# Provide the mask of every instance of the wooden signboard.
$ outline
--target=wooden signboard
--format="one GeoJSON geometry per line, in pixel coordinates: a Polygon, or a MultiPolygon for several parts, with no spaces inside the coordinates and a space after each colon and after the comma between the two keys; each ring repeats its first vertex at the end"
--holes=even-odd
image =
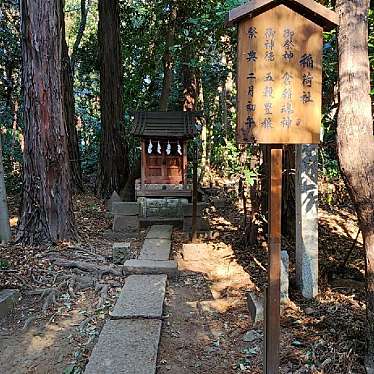
{"type": "Polygon", "coordinates": [[[266,292],[264,358],[264,374],[279,374],[280,308],[280,270],[281,236],[282,169],[282,144],[318,144],[320,139],[322,82],[322,57],[323,41],[322,34],[324,29],[333,29],[338,23],[338,15],[312,0],[252,0],[245,4],[232,10],[229,15],[229,24],[238,24],[238,115],[237,138],[239,143],[250,143],[271,144],[269,224],[269,250],[268,285],[266,292]]]}
{"type": "Polygon", "coordinates": [[[284,5],[280,5],[253,18],[248,18],[239,24],[238,71],[238,121],[237,134],[239,143],[286,144],[312,144],[320,141],[322,78],[322,28],[284,5]]]}

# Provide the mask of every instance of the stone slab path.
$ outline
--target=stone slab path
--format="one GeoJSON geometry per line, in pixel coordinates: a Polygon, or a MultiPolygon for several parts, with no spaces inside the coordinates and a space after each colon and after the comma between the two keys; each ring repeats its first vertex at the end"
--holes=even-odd
{"type": "Polygon", "coordinates": [[[123,269],[125,274],[137,274],[128,277],[117,302],[110,316],[112,320],[106,322],[86,368],[85,374],[155,374],[156,370],[158,349],[161,331],[163,308],[168,275],[176,275],[178,271],[177,262],[169,260],[171,245],[171,239],[173,227],[168,225],[156,225],[151,227],[145,240],[139,258],[125,261],[123,269]]]}
{"type": "Polygon", "coordinates": [[[129,260],[124,263],[123,269],[126,274],[168,274],[169,276],[173,276],[177,274],[178,270],[177,264],[175,261],[171,261],[137,260],[129,260]]]}
{"type": "Polygon", "coordinates": [[[162,316],[167,276],[164,274],[160,275],[133,275],[127,278],[126,283],[114,308],[113,312],[110,314],[113,319],[140,318],[161,318],[162,316]]]}
{"type": "Polygon", "coordinates": [[[100,335],[99,340],[93,351],[89,362],[85,370],[85,374],[151,374],[155,373],[156,368],[158,348],[162,323],[161,320],[152,320],[142,319],[140,320],[126,320],[108,321],[105,325],[100,335]]]}
{"type": "Polygon", "coordinates": [[[171,249],[171,239],[145,239],[139,258],[141,260],[158,260],[162,261],[169,260],[170,253],[171,249]]]}
{"type": "Polygon", "coordinates": [[[146,237],[146,239],[170,239],[172,234],[173,226],[169,225],[152,225],[146,237]]]}

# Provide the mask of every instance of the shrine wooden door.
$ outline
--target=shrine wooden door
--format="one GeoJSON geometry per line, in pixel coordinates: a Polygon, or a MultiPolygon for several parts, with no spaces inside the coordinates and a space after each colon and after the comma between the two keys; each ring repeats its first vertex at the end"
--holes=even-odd
{"type": "Polygon", "coordinates": [[[179,184],[183,183],[183,161],[184,163],[183,155],[173,152],[168,156],[165,151],[166,145],[161,144],[162,152],[161,154],[155,153],[145,155],[143,162],[146,164],[141,166],[144,168],[145,179],[145,183],[150,184],[179,184]]]}

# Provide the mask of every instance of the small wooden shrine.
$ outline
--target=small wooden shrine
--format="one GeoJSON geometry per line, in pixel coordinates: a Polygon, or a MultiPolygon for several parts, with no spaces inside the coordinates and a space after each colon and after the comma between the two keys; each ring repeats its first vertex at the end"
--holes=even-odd
{"type": "Polygon", "coordinates": [[[135,125],[133,131],[133,135],[140,138],[141,142],[141,179],[136,182],[136,197],[184,197],[188,198],[192,196],[191,187],[187,178],[188,161],[187,154],[187,142],[195,136],[196,132],[196,120],[197,114],[193,112],[139,112],[135,114],[135,125]]]}

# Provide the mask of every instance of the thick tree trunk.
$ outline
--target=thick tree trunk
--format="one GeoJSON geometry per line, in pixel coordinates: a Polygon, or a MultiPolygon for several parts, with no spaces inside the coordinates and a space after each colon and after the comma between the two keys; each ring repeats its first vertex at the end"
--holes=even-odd
{"type": "Polygon", "coordinates": [[[340,17],[340,28],[338,37],[339,51],[340,104],[339,109],[337,134],[338,152],[341,168],[352,199],[355,205],[364,239],[366,258],[368,341],[369,364],[374,371],[374,234],[374,152],[373,121],[371,107],[368,50],[368,16],[369,0],[338,0],[337,5],[337,11],[340,17]]]}
{"type": "Polygon", "coordinates": [[[74,219],[72,205],[67,135],[63,110],[62,63],[62,36],[61,27],[62,21],[61,0],[22,0],[21,5],[22,53],[23,68],[25,140],[24,159],[23,204],[17,236],[18,241],[31,245],[48,244],[61,240],[71,239],[74,235],[74,219]]]}
{"type": "Polygon", "coordinates": [[[4,173],[3,161],[2,154],[2,147],[1,134],[0,136],[0,243],[5,243],[9,241],[11,237],[10,225],[9,224],[9,218],[7,202],[7,198],[5,186],[4,173]]]}
{"type": "Polygon", "coordinates": [[[160,98],[160,111],[167,111],[168,109],[173,80],[173,62],[172,47],[174,43],[175,35],[175,27],[177,15],[177,10],[175,5],[171,5],[170,16],[170,20],[168,25],[168,29],[166,39],[166,46],[163,59],[164,69],[164,75],[163,79],[162,90],[160,98]]]}
{"type": "Polygon", "coordinates": [[[102,129],[100,151],[100,160],[97,187],[98,193],[104,197],[108,197],[115,191],[119,192],[125,186],[128,176],[127,146],[124,140],[122,75],[121,60],[120,31],[119,9],[118,0],[99,0],[99,26],[98,30],[99,48],[100,74],[101,90],[100,94],[101,100],[101,117],[102,129]]]}
{"type": "Polygon", "coordinates": [[[84,188],[83,186],[81,166],[80,152],[78,140],[78,135],[76,126],[75,107],[75,102],[73,88],[73,74],[70,60],[68,52],[68,47],[65,38],[65,23],[63,13],[61,18],[63,23],[61,28],[62,32],[62,57],[63,79],[63,89],[64,111],[65,120],[68,138],[68,149],[70,162],[72,186],[75,192],[83,192],[84,188]]]}

